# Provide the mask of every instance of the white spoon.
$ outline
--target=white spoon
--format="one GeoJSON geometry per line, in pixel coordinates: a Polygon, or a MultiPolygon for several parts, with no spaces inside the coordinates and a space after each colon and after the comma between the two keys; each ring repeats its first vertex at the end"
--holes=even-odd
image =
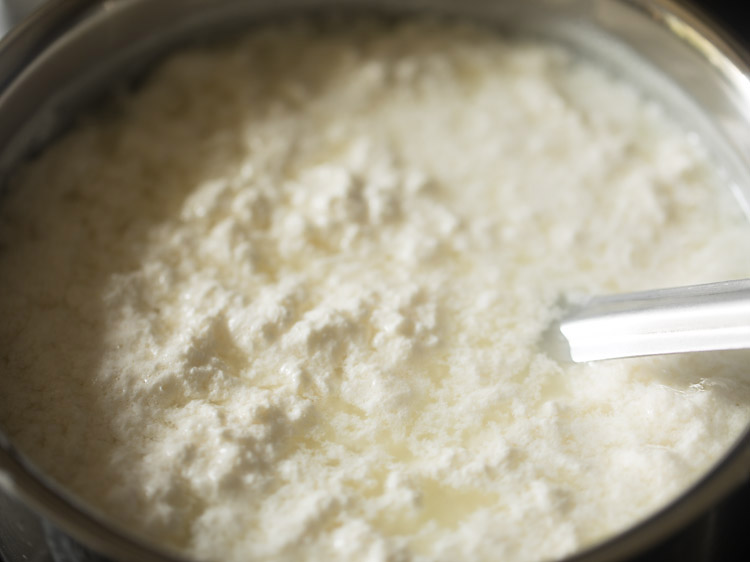
{"type": "Polygon", "coordinates": [[[579,362],[639,356],[688,352],[750,348],[750,278],[732,281],[607,296],[595,296],[570,311],[548,332],[547,341],[552,352],[559,357],[579,362]]]}

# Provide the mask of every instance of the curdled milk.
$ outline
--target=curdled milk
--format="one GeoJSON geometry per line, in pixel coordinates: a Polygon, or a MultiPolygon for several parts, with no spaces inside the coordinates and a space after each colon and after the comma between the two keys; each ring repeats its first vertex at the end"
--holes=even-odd
{"type": "Polygon", "coordinates": [[[626,528],[675,497],[720,458],[750,420],[750,353],[705,353],[571,365],[558,364],[537,344],[562,295],[621,292],[750,276],[750,231],[701,145],[631,86],[552,45],[506,40],[475,26],[420,21],[392,24],[360,19],[346,25],[289,23],[257,29],[238,42],[172,56],[138,91],[119,96],[18,172],[0,212],[0,421],[15,444],[54,478],[121,526],[199,559],[222,561],[528,561],[564,557],[626,528]]]}

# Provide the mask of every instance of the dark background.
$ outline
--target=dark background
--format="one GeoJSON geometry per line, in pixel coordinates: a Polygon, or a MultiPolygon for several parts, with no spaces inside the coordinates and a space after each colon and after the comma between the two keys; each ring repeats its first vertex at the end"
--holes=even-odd
{"type": "Polygon", "coordinates": [[[750,16],[742,14],[750,11],[750,1],[746,0],[692,0],[693,4],[698,6],[704,11],[726,26],[734,36],[744,42],[745,47],[750,46],[750,16]]]}
{"type": "MultiPolygon", "coordinates": [[[[740,489],[726,500],[705,514],[677,535],[651,551],[633,560],[632,562],[750,562],[750,499],[750,481],[740,489]]],[[[692,4],[697,6],[724,26],[730,35],[746,47],[750,49],[750,15],[745,17],[743,7],[750,8],[750,0],[692,0],[692,4]]]]}

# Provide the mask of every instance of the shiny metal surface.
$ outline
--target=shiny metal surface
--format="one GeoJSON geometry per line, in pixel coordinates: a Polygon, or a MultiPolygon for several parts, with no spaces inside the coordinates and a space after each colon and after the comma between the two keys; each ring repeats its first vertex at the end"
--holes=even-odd
{"type": "Polygon", "coordinates": [[[0,0],[0,38],[11,28],[40,6],[45,0],[0,0]]]}
{"type": "MultiPolygon", "coordinates": [[[[741,203],[750,209],[750,83],[744,54],[718,30],[681,3],[670,0],[447,0],[160,0],[54,0],[0,41],[0,186],[19,161],[43,147],[73,121],[78,110],[95,102],[114,84],[126,84],[140,76],[163,55],[179,45],[233,33],[257,21],[290,13],[313,12],[322,8],[344,10],[374,10],[391,14],[430,13],[471,18],[505,29],[551,37],[608,66],[662,101],[671,113],[708,142],[716,152],[741,203]]],[[[0,432],[0,486],[90,548],[118,560],[177,561],[112,528],[36,471],[0,432]]],[[[575,562],[621,560],[649,546],[690,521],[747,477],[750,467],[750,437],[746,434],[718,467],[681,498],[648,520],[601,545],[570,559],[575,562]]]]}
{"type": "Polygon", "coordinates": [[[590,297],[567,314],[560,321],[559,330],[567,341],[570,358],[576,362],[583,362],[628,357],[675,353],[750,348],[750,278],[716,283],[661,289],[631,293],[590,297]]]}

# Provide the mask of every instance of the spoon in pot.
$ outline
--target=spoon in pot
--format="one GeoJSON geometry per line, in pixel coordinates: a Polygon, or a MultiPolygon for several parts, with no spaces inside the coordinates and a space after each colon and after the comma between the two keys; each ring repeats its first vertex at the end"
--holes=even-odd
{"type": "Polygon", "coordinates": [[[731,281],[614,295],[592,297],[568,311],[545,335],[547,349],[558,358],[581,362],[628,357],[688,352],[750,348],[750,278],[731,281]]]}

